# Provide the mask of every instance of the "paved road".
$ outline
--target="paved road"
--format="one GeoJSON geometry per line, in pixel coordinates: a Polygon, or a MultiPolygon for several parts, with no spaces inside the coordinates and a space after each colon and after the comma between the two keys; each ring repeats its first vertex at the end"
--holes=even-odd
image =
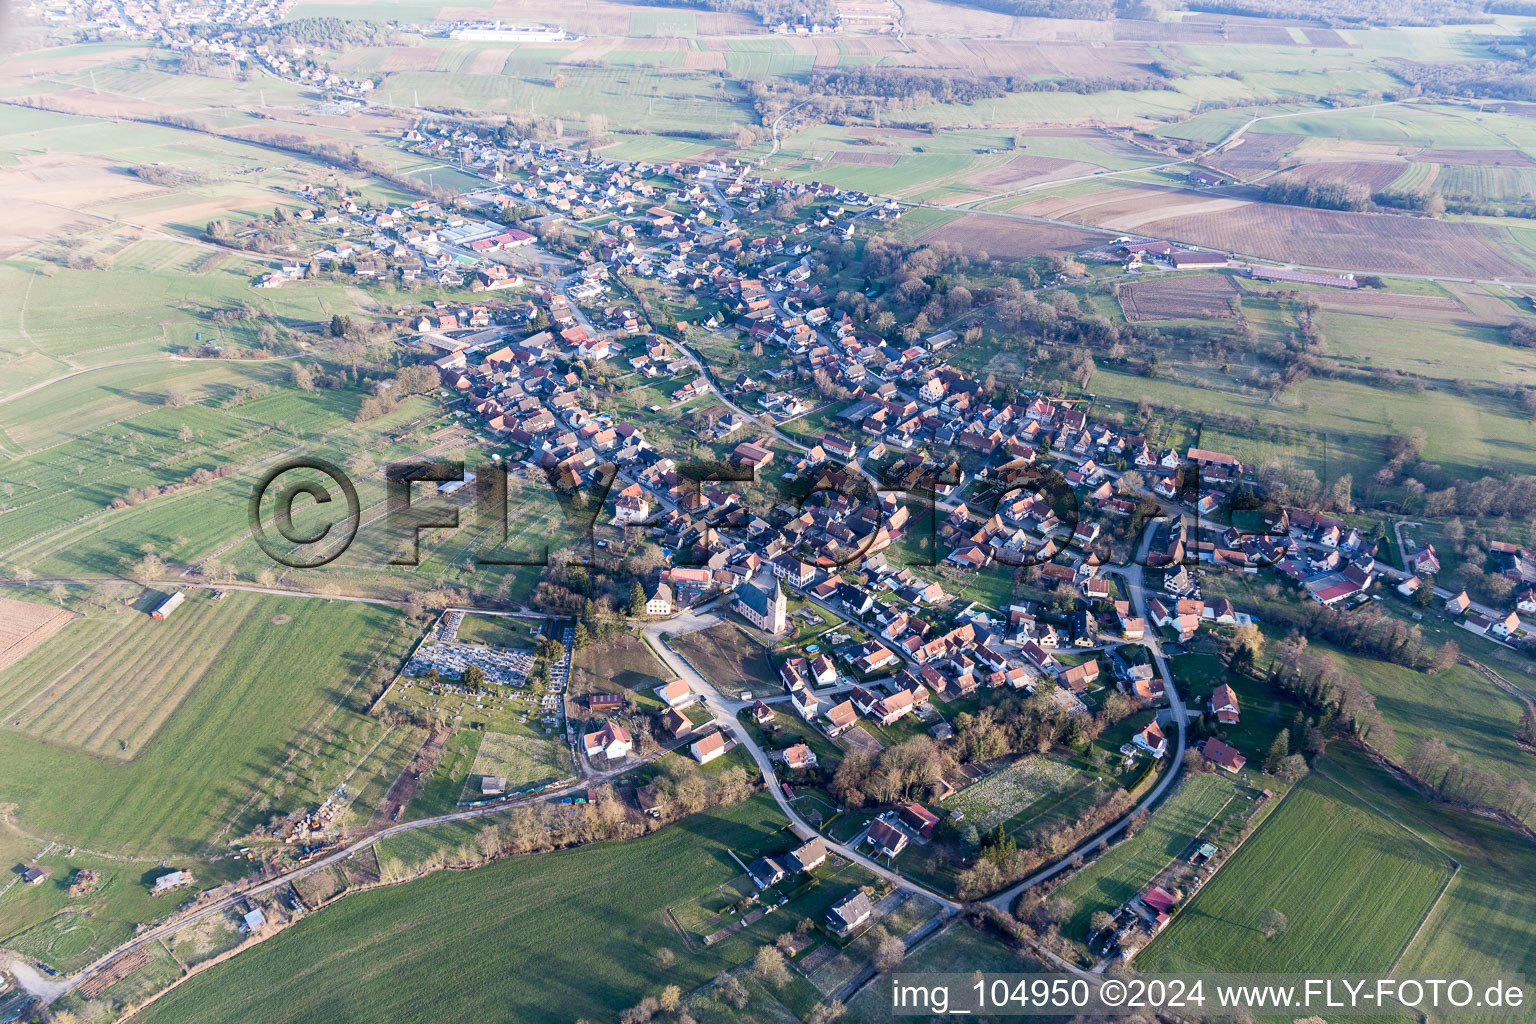
{"type": "Polygon", "coordinates": [[[495,805],[470,809],[391,825],[370,834],[332,853],[270,879],[244,887],[227,896],[140,933],[134,938],[100,957],[79,972],[39,990],[26,989],[40,998],[50,1001],[81,984],[118,956],[175,932],[193,923],[221,913],[246,898],[266,893],[290,884],[297,879],[342,862],[383,839],[406,832],[445,823],[489,816],[517,807],[583,791],[610,778],[632,770],[636,765],[627,766],[580,780],[564,787],[495,805]]]}
{"type": "MultiPolygon", "coordinates": [[[[1132,817],[1139,812],[1149,812],[1179,776],[1186,743],[1186,709],[1157,640],[1149,635],[1142,643],[1148,650],[1163,681],[1176,731],[1176,742],[1169,764],[1153,788],[1140,804],[1115,823],[1093,836],[1056,862],[985,901],[1000,910],[1011,912],[1012,904],[1022,892],[1069,869],[1075,856],[1088,854],[1101,840],[1112,839],[1125,831],[1132,817]]],[[[1104,570],[1119,575],[1125,584],[1129,599],[1140,617],[1145,615],[1144,563],[1156,530],[1149,523],[1135,565],[1104,570]]]]}
{"type": "MultiPolygon", "coordinates": [[[[806,838],[819,834],[801,815],[784,793],[768,754],[754,742],[738,719],[737,713],[752,703],[724,695],[690,664],[662,641],[661,632],[677,632],[672,621],[650,624],[644,630],[647,642],[678,677],[683,679],[703,698],[706,708],[714,714],[714,722],[737,743],[746,748],[758,766],[768,790],[801,837],[806,838]]],[[[900,888],[923,895],[950,911],[959,911],[961,904],[913,881],[852,848],[823,837],[828,849],[856,863],[900,888]]],[[[706,621],[712,625],[725,620],[713,613],[688,613],[692,618],[694,628],[706,628],[697,624],[706,621]]]]}

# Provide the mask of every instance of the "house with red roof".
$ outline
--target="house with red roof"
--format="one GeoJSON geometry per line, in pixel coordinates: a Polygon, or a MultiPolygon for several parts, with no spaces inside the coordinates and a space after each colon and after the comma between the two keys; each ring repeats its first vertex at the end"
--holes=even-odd
{"type": "Polygon", "coordinates": [[[598,730],[584,736],[584,745],[587,756],[591,759],[602,753],[608,760],[615,760],[628,755],[633,750],[633,741],[628,729],[611,723],[606,723],[598,730]]]}
{"type": "Polygon", "coordinates": [[[909,803],[901,808],[899,813],[903,821],[917,832],[922,839],[931,839],[933,832],[939,821],[938,816],[918,803],[909,803]]]}
{"type": "Polygon", "coordinates": [[[1216,715],[1219,724],[1237,724],[1240,719],[1240,710],[1235,692],[1228,684],[1223,683],[1214,688],[1210,701],[1210,711],[1216,715]]]}
{"type": "Polygon", "coordinates": [[[1236,773],[1242,769],[1246,763],[1246,758],[1234,748],[1214,737],[1205,741],[1201,749],[1203,755],[1207,761],[1231,773],[1236,773]]]}
{"type": "Polygon", "coordinates": [[[869,827],[866,837],[877,855],[893,857],[899,854],[908,843],[908,838],[904,832],[882,819],[876,819],[869,827]]]}
{"type": "Polygon", "coordinates": [[[1133,742],[1135,746],[1150,753],[1154,758],[1162,758],[1166,753],[1167,747],[1166,738],[1158,723],[1155,720],[1134,735],[1133,742]]]}

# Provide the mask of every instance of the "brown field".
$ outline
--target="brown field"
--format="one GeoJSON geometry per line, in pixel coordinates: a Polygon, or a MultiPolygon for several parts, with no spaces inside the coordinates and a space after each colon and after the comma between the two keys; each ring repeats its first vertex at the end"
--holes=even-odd
{"type": "Polygon", "coordinates": [[[508,57],[504,51],[492,48],[478,51],[464,67],[461,73],[473,75],[500,75],[508,57]]]}
{"type": "Polygon", "coordinates": [[[1323,161],[1303,163],[1285,170],[1284,174],[1311,182],[1344,182],[1364,185],[1374,192],[1384,189],[1408,168],[1406,160],[1388,161],[1368,161],[1323,161]]]}
{"type": "Polygon", "coordinates": [[[589,38],[579,43],[567,54],[561,59],[562,63],[567,63],[600,59],[619,46],[624,40],[613,38],[589,38]]]}
{"type": "Polygon", "coordinates": [[[11,53],[7,55],[7,73],[10,78],[19,79],[37,75],[58,75],[122,61],[141,59],[149,56],[152,51],[148,48],[111,49],[68,53],[48,52],[40,54],[11,53]]]}
{"type": "Polygon", "coordinates": [[[73,613],[58,607],[7,598],[0,598],[0,669],[5,668],[39,645],[73,618],[73,613]]]}
{"type": "Polygon", "coordinates": [[[1203,161],[1208,165],[1235,177],[1248,179],[1278,168],[1283,157],[1305,140],[1302,136],[1285,134],[1251,133],[1242,136],[1231,148],[1203,161]]]}
{"type": "Polygon", "coordinates": [[[1241,291],[1231,277],[1221,274],[1142,281],[1122,286],[1116,291],[1126,318],[1130,322],[1184,319],[1237,319],[1239,314],[1234,301],[1241,291]]]}
{"type": "Polygon", "coordinates": [[[1536,104],[1512,102],[1506,102],[1500,104],[1496,109],[1497,113],[1523,117],[1536,117],[1536,104]]]}
{"type": "Polygon", "coordinates": [[[850,36],[841,40],[849,56],[860,57],[886,57],[905,53],[900,44],[893,36],[878,35],[880,36],[850,36]]]}
{"type": "Polygon", "coordinates": [[[884,745],[860,723],[843,734],[841,739],[849,751],[858,751],[870,754],[878,754],[884,745]]]}
{"type": "Polygon", "coordinates": [[[1039,39],[968,39],[908,36],[912,52],[895,52],[887,55],[889,63],[922,68],[953,68],[964,72],[997,75],[1065,76],[1108,75],[1119,77],[1135,77],[1147,74],[1150,59],[1145,46],[1139,43],[1102,43],[1092,44],[1070,41],[1040,43],[1039,39]]]}
{"type": "Polygon", "coordinates": [[[622,40],[622,48],[626,50],[645,52],[682,52],[690,48],[687,40],[673,37],[630,37],[622,40]]]}
{"type": "Polygon", "coordinates": [[[67,160],[43,154],[23,156],[12,164],[0,168],[0,198],[7,200],[27,200],[60,206],[71,216],[81,207],[158,195],[173,195],[172,191],[153,186],[125,170],[120,164],[102,156],[87,154],[71,154],[67,160]]]}
{"type": "Polygon", "coordinates": [[[829,161],[832,164],[845,164],[890,167],[897,164],[899,155],[892,153],[845,150],[838,150],[829,161]]]}
{"type": "Polygon", "coordinates": [[[819,37],[812,40],[814,48],[813,68],[823,69],[836,67],[840,62],[842,55],[835,40],[819,37]]]}
{"type": "Polygon", "coordinates": [[[1536,162],[1523,152],[1513,149],[1428,149],[1418,153],[1415,159],[1420,162],[1430,162],[1443,164],[1489,166],[1505,165],[1514,166],[1536,166],[1536,162]]]}
{"type": "Polygon", "coordinates": [[[1114,25],[1114,38],[1118,40],[1204,44],[1227,44],[1300,46],[1287,30],[1287,23],[1273,20],[1228,16],[1201,15],[1185,18],[1176,22],[1159,22],[1128,20],[1117,20],[1114,25]]]}
{"type": "Polygon", "coordinates": [[[11,97],[19,104],[66,113],[105,118],[130,117],[157,117],[176,107],[172,105],[119,94],[94,93],[87,87],[68,87],[38,95],[11,97]]]}
{"type": "Polygon", "coordinates": [[[1302,30],[1311,44],[1320,47],[1348,47],[1349,45],[1339,33],[1333,29],[1308,27],[1302,30]]]}
{"type": "Polygon", "coordinates": [[[727,71],[725,53],[713,51],[689,51],[684,54],[682,67],[687,70],[708,71],[727,71]]]}
{"type": "Polygon", "coordinates": [[[1248,205],[1241,199],[1214,196],[1188,189],[1154,186],[1113,186],[1087,194],[1063,197],[1050,195],[1025,200],[1009,211],[1128,231],[1143,230],[1143,225],[1168,218],[1214,214],[1248,205]]]}
{"type": "Polygon", "coordinates": [[[1019,23],[1029,20],[975,8],[956,9],[952,4],[931,0],[903,0],[903,22],[909,41],[915,37],[953,34],[958,18],[963,17],[967,33],[973,37],[1030,38],[1018,32],[1019,23]]]}
{"type": "Polygon", "coordinates": [[[432,47],[393,47],[384,57],[378,69],[383,72],[400,72],[431,71],[436,68],[439,58],[445,51],[432,47]]]}
{"type": "Polygon", "coordinates": [[[1455,299],[1447,296],[1394,294],[1369,291],[1344,292],[1332,291],[1320,291],[1309,296],[1324,309],[1351,314],[1442,323],[1464,322],[1469,319],[1467,308],[1455,299]]]}
{"type": "Polygon", "coordinates": [[[144,946],[125,953],[106,964],[79,986],[81,993],[89,999],[96,999],[112,985],[147,965],[150,961],[150,953],[144,946]]]}
{"type": "Polygon", "coordinates": [[[1109,233],[1005,217],[980,214],[969,214],[927,232],[920,237],[921,242],[943,241],[958,244],[967,255],[973,256],[984,251],[991,257],[1015,260],[1047,252],[1065,253],[1076,252],[1090,245],[1103,242],[1109,233]]]}
{"type": "Polygon", "coordinates": [[[1080,161],[1024,155],[1018,155],[1001,164],[962,179],[960,183],[1004,191],[1025,187],[1035,183],[1092,174],[1096,170],[1103,169],[1101,165],[1080,161]]]}
{"type": "Polygon", "coordinates": [[[747,15],[736,12],[707,12],[702,10],[695,13],[696,33],[701,36],[727,36],[761,34],[764,30],[757,20],[747,15]]]}
{"type": "MultiPolygon", "coordinates": [[[[496,0],[488,6],[464,7],[448,4],[437,10],[437,21],[498,19],[516,22],[549,22],[562,24],[567,30],[587,36],[613,36],[626,32],[633,6],[607,0],[496,0]]],[[[736,12],[711,12],[699,10],[694,19],[698,36],[763,35],[766,30],[758,19],[736,12]]],[[[372,6],[374,0],[340,0],[345,4],[363,7],[372,6]]]]}
{"type": "Polygon", "coordinates": [[[190,601],[164,622],[141,612],[76,619],[70,626],[67,648],[44,647],[0,673],[0,700],[4,705],[5,724],[49,743],[78,748],[92,754],[127,761],[139,754],[202,679],[219,654],[219,645],[206,642],[205,627],[216,617],[233,632],[246,625],[260,605],[256,602],[219,606],[207,601],[190,601]]]}
{"type": "Polygon", "coordinates": [[[1453,293],[1456,297],[1480,322],[1502,326],[1512,322],[1519,317],[1508,304],[1496,296],[1485,291],[1479,285],[1457,282],[1445,282],[1441,285],[1453,293]]]}
{"type": "Polygon", "coordinates": [[[1250,202],[1233,209],[1143,222],[1142,231],[1193,244],[1310,266],[1391,273],[1430,274],[1485,278],[1526,276],[1529,272],[1493,247],[1490,234],[1477,225],[1382,214],[1348,213],[1250,202]]]}
{"type": "Polygon", "coordinates": [[[726,622],[701,631],[689,633],[672,639],[667,646],[684,657],[701,674],[729,697],[747,689],[759,696],[781,691],[778,676],[764,647],[734,623],[726,622]]]}
{"type": "MultiPolygon", "coordinates": [[[[1151,58],[1144,45],[1117,42],[1104,45],[1054,44],[1043,48],[1043,56],[1057,72],[1066,77],[1087,77],[1099,75],[1132,78],[1150,73],[1151,58]]],[[[999,74],[1008,72],[1004,65],[991,70],[999,74]]]]}

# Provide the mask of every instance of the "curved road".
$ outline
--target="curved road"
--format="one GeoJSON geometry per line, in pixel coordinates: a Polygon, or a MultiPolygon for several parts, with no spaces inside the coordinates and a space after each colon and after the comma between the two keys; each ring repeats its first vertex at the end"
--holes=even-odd
{"type": "MultiPolygon", "coordinates": [[[[705,705],[714,715],[714,723],[736,742],[748,750],[761,771],[768,790],[803,840],[821,834],[803,819],[783,791],[768,754],[751,739],[737,717],[740,711],[750,706],[751,702],[725,696],[690,664],[662,641],[660,634],[703,629],[725,620],[713,613],[702,615],[690,612],[683,615],[680,629],[678,619],[647,625],[644,630],[646,642],[677,676],[685,680],[704,700],[705,705]]],[[[823,836],[826,847],[899,887],[922,895],[936,902],[948,912],[959,912],[961,904],[919,884],[853,849],[823,836]]]]}
{"type": "Polygon", "coordinates": [[[395,824],[378,830],[332,853],[270,879],[248,886],[185,915],[181,915],[140,933],[131,940],[117,947],[66,979],[46,986],[46,990],[32,993],[50,1001],[72,989],[101,970],[104,966],[123,954],[225,910],[246,898],[278,889],[304,876],[342,862],[383,839],[405,832],[440,824],[492,815],[520,806],[588,789],[595,784],[633,769],[631,765],[623,768],[585,778],[564,787],[493,805],[395,824]]]}
{"type": "MultiPolygon", "coordinates": [[[[1152,809],[1179,776],[1186,743],[1185,708],[1157,640],[1149,636],[1141,642],[1148,650],[1163,681],[1176,733],[1176,742],[1169,764],[1156,784],[1141,803],[1115,823],[1088,839],[1056,862],[985,901],[1000,910],[1011,912],[1012,904],[1022,892],[1069,869],[1076,855],[1085,855],[1101,841],[1114,838],[1124,832],[1135,815],[1152,809]]],[[[1139,616],[1145,617],[1144,564],[1154,535],[1155,526],[1149,522],[1135,564],[1104,570],[1119,575],[1125,583],[1129,598],[1139,616]]]]}

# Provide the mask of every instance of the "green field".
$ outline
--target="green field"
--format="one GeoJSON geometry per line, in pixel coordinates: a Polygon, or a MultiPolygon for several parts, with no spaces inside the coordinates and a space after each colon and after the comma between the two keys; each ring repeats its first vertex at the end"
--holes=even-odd
{"type": "Polygon", "coordinates": [[[1223,816],[1225,810],[1237,801],[1247,802],[1250,798],[1225,776],[1210,773],[1186,777],[1155,811],[1147,825],[1133,837],[1118,844],[1070,877],[1052,895],[1073,902],[1073,913],[1062,932],[1073,941],[1085,941],[1093,912],[1112,911],[1143,890],[1157,873],[1186,851],[1191,841],[1223,816]]]}
{"type": "Polygon", "coordinates": [[[7,701],[7,725],[0,733],[0,785],[26,831],[103,851],[168,855],[220,847],[276,813],[317,804],[343,781],[354,794],[377,791],[376,781],[398,775],[401,744],[389,738],[402,728],[365,717],[369,672],[382,668],[392,673],[406,645],[398,611],[355,603],[232,593],[218,602],[197,592],[165,622],[151,622],[142,609],[100,612],[76,622],[0,674],[7,701]]]}
{"type": "Polygon", "coordinates": [[[773,839],[781,825],[772,801],[761,796],[734,807],[700,815],[644,839],[506,860],[474,872],[439,872],[420,881],[353,896],[170,993],[143,1015],[143,1021],[263,1024],[324,1019],[385,1019],[399,1021],[545,1019],[554,1006],[562,1019],[611,1020],[623,1008],[673,982],[688,992],[735,963],[689,943],[671,922],[666,908],[708,893],[742,871],[726,849],[749,850],[773,839]],[[677,954],[676,966],[662,970],[654,958],[663,946],[677,954]]]}
{"type": "Polygon", "coordinates": [[[1138,967],[1150,971],[1288,971],[1383,972],[1393,968],[1456,869],[1453,860],[1371,806],[1368,801],[1317,774],[1299,784],[1249,841],[1175,917],[1173,923],[1137,958],[1138,967]],[[1278,909],[1289,922],[1283,934],[1267,940],[1261,932],[1261,917],[1267,909],[1278,909]]]}
{"type": "Polygon", "coordinates": [[[551,736],[540,734],[530,726],[518,732],[492,731],[484,735],[471,771],[474,776],[493,776],[506,779],[508,788],[513,789],[540,782],[547,782],[568,776],[574,772],[568,747],[560,735],[551,736]]]}
{"type": "MultiPolygon", "coordinates": [[[[974,972],[1003,973],[1031,972],[1045,969],[1034,961],[1004,947],[995,939],[960,921],[956,921],[918,948],[900,967],[903,972],[919,973],[970,974],[974,972]]],[[[859,993],[849,1006],[845,1019],[863,1024],[882,1024],[915,1019],[893,1013],[890,978],[884,977],[859,993]]]]}

